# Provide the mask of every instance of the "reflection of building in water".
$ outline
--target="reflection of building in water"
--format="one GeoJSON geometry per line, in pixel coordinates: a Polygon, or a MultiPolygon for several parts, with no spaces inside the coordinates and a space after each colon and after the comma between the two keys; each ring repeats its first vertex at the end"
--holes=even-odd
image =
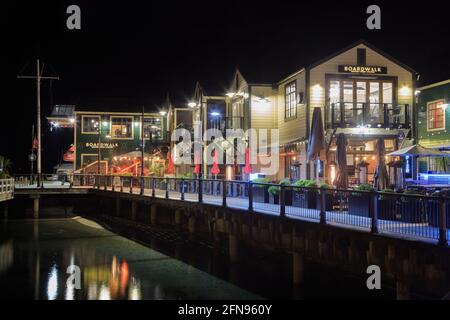
{"type": "Polygon", "coordinates": [[[14,251],[13,249],[12,241],[7,242],[0,245],[0,274],[1,274],[5,272],[12,266],[13,262],[13,255],[14,251]]]}
{"type": "Polygon", "coordinates": [[[87,288],[87,298],[90,300],[94,300],[98,299],[103,300],[127,299],[138,300],[142,298],[140,282],[133,278],[130,279],[130,272],[128,263],[124,260],[120,261],[115,255],[112,259],[111,265],[104,265],[90,266],[83,269],[83,288],[87,288]]]}

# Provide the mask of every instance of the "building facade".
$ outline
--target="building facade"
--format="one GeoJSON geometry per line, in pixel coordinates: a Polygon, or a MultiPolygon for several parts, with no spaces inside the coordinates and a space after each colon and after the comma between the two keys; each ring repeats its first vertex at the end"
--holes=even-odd
{"type": "Polygon", "coordinates": [[[98,159],[100,159],[101,173],[128,174],[139,174],[140,170],[142,141],[144,141],[144,173],[161,175],[164,170],[167,156],[169,139],[167,129],[167,116],[157,113],[145,113],[142,120],[142,113],[134,112],[107,112],[85,111],[77,109],[74,114],[75,123],[74,138],[75,151],[74,164],[75,172],[98,172],[98,159]]]}
{"type": "MultiPolygon", "coordinates": [[[[419,113],[418,120],[419,142],[422,146],[443,151],[450,151],[450,121],[446,121],[450,116],[450,108],[448,108],[450,101],[450,79],[418,88],[417,96],[419,113]]],[[[421,174],[434,175],[438,178],[450,173],[450,168],[448,163],[445,159],[439,158],[432,157],[419,161],[419,171],[421,174]]]]}
{"type": "MultiPolygon", "coordinates": [[[[236,71],[228,90],[220,99],[225,103],[224,128],[279,129],[279,169],[277,174],[270,177],[273,181],[288,178],[292,180],[320,178],[332,182],[334,178],[332,168],[336,147],[336,138],[339,133],[345,134],[348,140],[347,159],[348,169],[351,183],[357,184],[371,181],[375,170],[376,160],[375,144],[378,139],[383,138],[387,153],[398,149],[402,146],[417,140],[415,103],[414,99],[416,74],[414,70],[388,55],[365,41],[359,41],[333,54],[326,58],[305,67],[275,83],[261,83],[249,82],[239,70],[236,71]],[[320,108],[326,132],[327,149],[321,157],[321,162],[307,163],[307,152],[312,116],[314,108],[320,108]],[[359,168],[361,163],[367,163],[366,177],[362,179],[359,168]]],[[[209,115],[218,115],[208,109],[207,98],[202,102],[204,129],[209,125],[209,115]]],[[[232,166],[230,177],[238,178],[242,176],[242,166],[232,166]]],[[[261,171],[261,164],[252,165],[253,174],[261,171]]],[[[264,144],[271,146],[270,135],[264,144]]]]}

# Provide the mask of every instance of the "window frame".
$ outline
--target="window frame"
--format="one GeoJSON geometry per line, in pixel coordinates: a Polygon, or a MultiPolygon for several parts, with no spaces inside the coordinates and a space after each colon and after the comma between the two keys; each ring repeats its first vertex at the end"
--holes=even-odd
{"type": "MultiPolygon", "coordinates": [[[[164,139],[164,125],[162,116],[158,116],[146,115],[144,117],[144,121],[142,121],[142,116],[140,116],[140,120],[141,124],[140,126],[143,124],[145,124],[145,119],[160,119],[161,127],[161,138],[153,139],[153,141],[163,141],[164,139]]],[[[139,134],[141,140],[142,138],[142,133],[144,132],[143,128],[140,128],[140,132],[139,134]]],[[[150,141],[150,138],[145,138],[146,141],[150,141]]]]}
{"type": "Polygon", "coordinates": [[[98,135],[98,129],[95,131],[85,131],[84,128],[84,118],[97,118],[98,120],[99,126],[101,126],[101,116],[99,115],[81,115],[81,134],[93,134],[98,135]]]}
{"type": "Polygon", "coordinates": [[[122,116],[119,115],[115,116],[111,116],[110,119],[110,134],[111,140],[134,140],[134,123],[135,118],[134,116],[130,116],[124,115],[122,116]],[[113,134],[113,119],[117,119],[118,118],[126,118],[131,119],[131,137],[124,138],[116,137],[113,134]]]}
{"type": "Polygon", "coordinates": [[[288,83],[284,86],[284,117],[285,121],[291,120],[293,119],[297,119],[297,81],[295,80],[288,83]],[[291,89],[293,85],[294,91],[287,92],[290,87],[291,89]],[[293,104],[292,106],[292,101],[291,99],[293,97],[293,104]],[[288,95],[289,97],[289,104],[288,101],[288,95]]]}
{"type": "Polygon", "coordinates": [[[440,131],[445,130],[446,126],[446,114],[445,110],[443,107],[444,103],[445,105],[445,100],[444,99],[440,99],[436,100],[427,102],[426,110],[427,118],[427,131],[429,132],[440,131]],[[439,105],[442,110],[442,116],[443,118],[442,123],[442,127],[436,128],[430,128],[430,111],[429,109],[431,105],[435,105],[437,109],[439,105]]]}

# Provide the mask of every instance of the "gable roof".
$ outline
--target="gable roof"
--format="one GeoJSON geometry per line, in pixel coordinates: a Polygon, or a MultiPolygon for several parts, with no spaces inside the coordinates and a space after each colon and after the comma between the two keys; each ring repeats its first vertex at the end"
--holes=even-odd
{"type": "Polygon", "coordinates": [[[357,46],[362,44],[381,55],[407,70],[411,72],[411,73],[418,74],[415,70],[396,59],[391,56],[368,42],[362,39],[361,39],[342,49],[316,62],[307,66],[306,68],[309,69],[313,68],[339,55],[357,46]]]}

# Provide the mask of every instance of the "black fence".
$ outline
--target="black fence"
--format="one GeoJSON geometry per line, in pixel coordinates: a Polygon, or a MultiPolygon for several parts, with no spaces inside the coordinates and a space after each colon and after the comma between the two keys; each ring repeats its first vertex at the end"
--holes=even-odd
{"type": "Polygon", "coordinates": [[[93,188],[117,192],[125,192],[147,196],[203,203],[289,218],[313,221],[318,223],[338,225],[355,228],[374,233],[382,233],[417,239],[429,239],[447,245],[450,231],[450,198],[414,194],[373,192],[319,188],[310,188],[283,184],[261,183],[237,180],[196,179],[100,175],[88,175],[74,174],[59,177],[54,175],[33,175],[19,176],[15,178],[15,188],[93,188]]]}

